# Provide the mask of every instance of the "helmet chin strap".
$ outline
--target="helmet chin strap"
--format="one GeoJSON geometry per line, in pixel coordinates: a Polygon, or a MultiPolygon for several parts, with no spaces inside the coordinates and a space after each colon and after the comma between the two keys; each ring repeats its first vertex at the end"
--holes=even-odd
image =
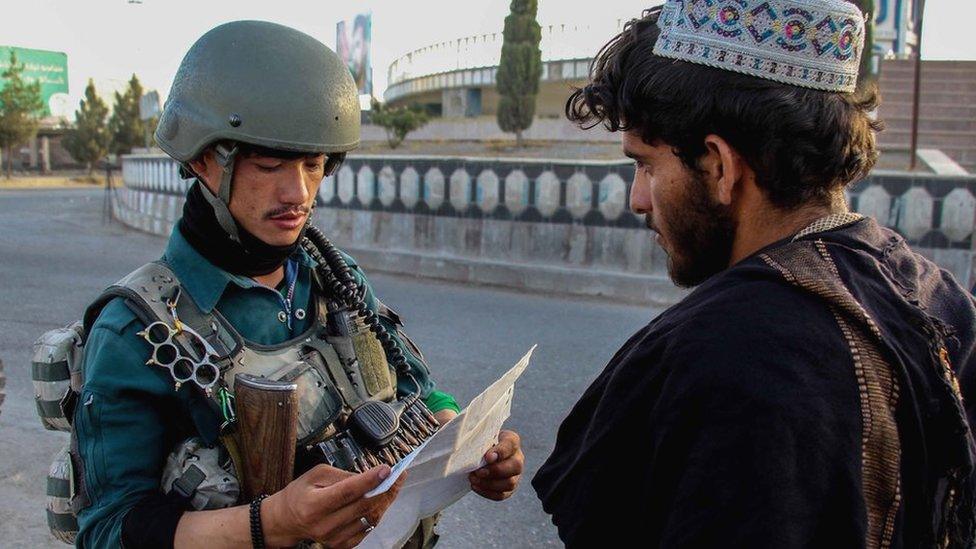
{"type": "Polygon", "coordinates": [[[216,197],[206,185],[201,185],[204,197],[214,210],[217,221],[234,242],[241,243],[236,223],[229,209],[235,159],[239,148],[235,145],[229,148],[222,144],[217,144],[214,148],[215,158],[222,169],[222,174],[216,197]]]}
{"type": "MultiPolygon", "coordinates": [[[[239,232],[237,223],[229,210],[229,206],[231,198],[232,182],[236,157],[240,149],[236,144],[231,147],[218,143],[214,148],[214,157],[222,169],[222,173],[217,196],[212,192],[209,187],[201,182],[200,186],[203,196],[212,208],[219,225],[234,242],[243,245],[239,232]]],[[[313,200],[299,240],[304,236],[305,229],[310,225],[317,203],[313,200]]],[[[181,169],[185,171],[186,177],[197,175],[187,165],[181,165],[181,169]]],[[[339,157],[339,163],[344,158],[344,154],[339,157]]]]}

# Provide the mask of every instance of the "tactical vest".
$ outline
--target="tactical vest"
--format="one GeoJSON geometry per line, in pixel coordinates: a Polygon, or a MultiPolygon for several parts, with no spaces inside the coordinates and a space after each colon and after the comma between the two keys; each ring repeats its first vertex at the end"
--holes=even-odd
{"type": "MultiPolygon", "coordinates": [[[[180,384],[194,384],[221,420],[220,452],[206,452],[198,438],[188,440],[172,451],[161,483],[164,491],[176,490],[195,509],[223,507],[235,504],[239,487],[233,477],[239,461],[235,442],[234,383],[238,374],[297,385],[298,413],[296,472],[321,462],[356,473],[382,463],[393,465],[434,433],[438,424],[417,394],[397,395],[397,374],[409,376],[403,356],[372,312],[363,303],[365,288],[355,287],[339,254],[326,240],[324,254],[306,240],[306,249],[320,265],[313,273],[312,321],[308,331],[279,345],[265,346],[246,341],[216,309],[204,314],[184,291],[172,270],[162,261],[147,263],[107,289],[86,311],[84,321],[45,333],[34,345],[32,372],[38,413],[46,429],[70,432],[74,410],[84,383],[83,356],[86,337],[104,306],[119,296],[146,327],[140,334],[154,349],[146,367],[168,369],[177,389],[180,384]],[[399,359],[400,369],[390,364],[388,354],[399,359]]],[[[78,456],[75,434],[53,461],[48,480],[48,524],[56,538],[71,544],[77,532],[76,513],[87,505],[83,472],[78,456]]],[[[398,315],[377,301],[379,315],[399,326],[398,315]]],[[[400,338],[422,357],[403,333],[400,338]]]]}

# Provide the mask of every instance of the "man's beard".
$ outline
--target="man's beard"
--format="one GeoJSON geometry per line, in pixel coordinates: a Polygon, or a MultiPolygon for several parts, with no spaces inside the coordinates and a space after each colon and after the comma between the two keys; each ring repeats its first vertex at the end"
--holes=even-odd
{"type": "MultiPolygon", "coordinates": [[[[729,267],[736,228],[736,224],[729,207],[716,202],[710,197],[707,184],[701,176],[693,173],[688,179],[685,187],[684,200],[672,210],[661,216],[663,234],[667,247],[669,276],[675,284],[681,287],[693,287],[729,267]]],[[[648,217],[648,228],[654,228],[648,217]]]]}

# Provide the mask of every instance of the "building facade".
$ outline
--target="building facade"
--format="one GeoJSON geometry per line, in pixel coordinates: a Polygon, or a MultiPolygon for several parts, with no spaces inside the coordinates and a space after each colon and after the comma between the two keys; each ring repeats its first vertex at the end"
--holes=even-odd
{"type": "MultiPolygon", "coordinates": [[[[394,60],[388,71],[388,87],[384,95],[384,100],[392,105],[420,104],[436,115],[450,118],[495,115],[499,98],[495,86],[495,78],[500,58],[503,36],[500,32],[471,36],[429,45],[407,53],[394,60]]],[[[626,21],[619,19],[601,23],[543,25],[541,45],[543,68],[537,104],[537,116],[544,118],[561,116],[569,93],[586,82],[590,62],[607,40],[618,32],[626,21]]],[[[918,37],[915,31],[918,18],[919,0],[875,0],[875,36],[874,55],[879,58],[908,58],[917,50],[918,37]]]]}

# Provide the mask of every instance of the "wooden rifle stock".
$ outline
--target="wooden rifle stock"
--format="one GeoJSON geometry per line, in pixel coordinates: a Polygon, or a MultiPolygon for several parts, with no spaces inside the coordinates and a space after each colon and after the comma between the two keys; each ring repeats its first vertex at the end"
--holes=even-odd
{"type": "Polygon", "coordinates": [[[237,436],[240,449],[242,469],[239,474],[247,502],[261,494],[272,494],[282,489],[292,480],[297,440],[298,416],[299,411],[297,385],[291,382],[274,381],[246,374],[236,374],[234,385],[236,416],[238,425],[237,436]]]}

